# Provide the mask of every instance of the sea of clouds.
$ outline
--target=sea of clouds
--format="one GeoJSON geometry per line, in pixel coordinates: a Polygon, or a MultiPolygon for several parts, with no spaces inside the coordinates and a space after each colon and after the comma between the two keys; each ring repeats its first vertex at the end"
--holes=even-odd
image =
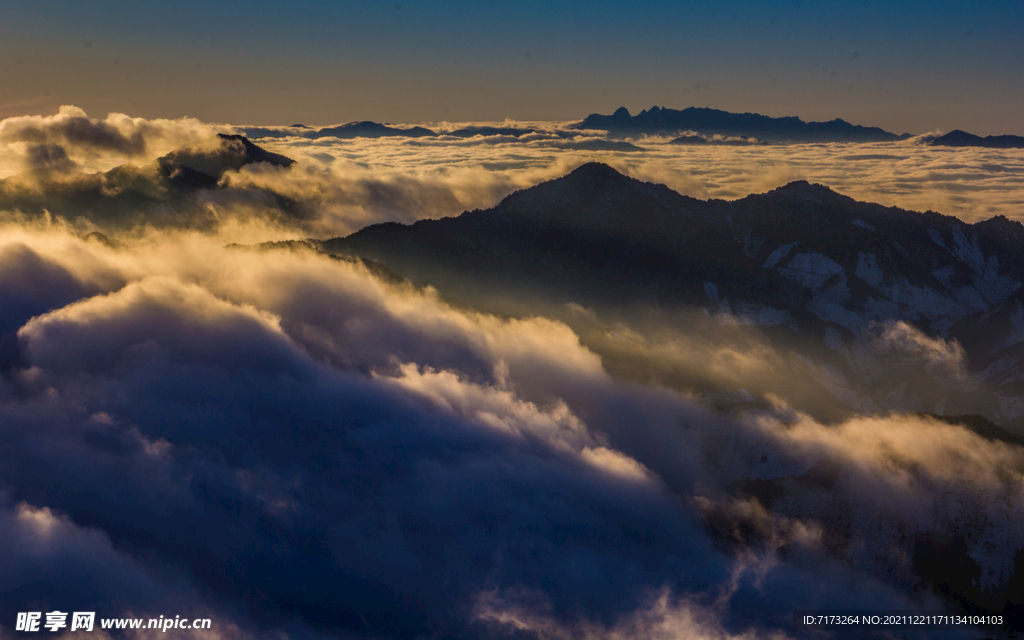
{"type": "MultiPolygon", "coordinates": [[[[333,140],[267,139],[265,147],[298,160],[292,167],[251,166],[225,174],[200,208],[217,222],[171,212],[169,224],[99,224],[86,212],[73,219],[8,210],[0,227],[0,614],[0,637],[11,639],[17,611],[97,611],[99,617],[211,617],[207,638],[791,638],[794,608],[936,609],[944,606],[912,566],[919,533],[960,537],[979,569],[978,589],[1006,584],[1024,542],[1024,449],[918,415],[864,415],[825,425],[779,397],[773,408],[724,416],[693,395],[612,375],[567,323],[547,316],[499,317],[468,309],[431,290],[381,279],[360,262],[340,260],[304,246],[258,249],[232,243],[346,233],[369,223],[457,214],[596,158],[682,190],[710,197],[737,197],[800,176],[854,195],[902,206],[934,194],[930,179],[978,186],[960,191],[979,216],[993,207],[1009,214],[1024,153],[934,150],[918,144],[691,149],[638,140],[647,151],[586,153],[550,146],[572,138],[553,127],[528,139],[333,140]],[[238,195],[251,188],[288,196],[309,206],[299,218],[238,195]],[[773,481],[780,490],[769,508],[751,495],[773,481]],[[1005,171],[982,169],[995,155],[1005,171]],[[919,181],[898,177],[901,162],[919,181]]],[[[128,162],[144,167],[169,151],[233,129],[189,120],[151,121],[114,115],[98,121],[68,107],[58,115],[0,121],[0,166],[25,189],[50,190],[128,162]]],[[[880,342],[954,376],[963,356],[951,345],[895,324],[880,335],[880,342]]],[[[762,344],[755,349],[714,349],[707,376],[768,376],[790,357],[762,344]]],[[[638,335],[617,348],[674,357],[699,375],[700,339],[682,332],[666,343],[638,335]]]]}
{"type": "MultiPolygon", "coordinates": [[[[298,160],[289,167],[250,165],[221,176],[223,188],[203,201],[208,217],[233,219],[221,209],[248,208],[251,218],[269,206],[266,193],[296,201],[300,212],[287,222],[295,237],[344,235],[379,221],[413,222],[418,219],[451,216],[470,209],[494,207],[507,194],[562,175],[587,161],[602,161],[633,177],[665,184],[683,194],[699,198],[736,199],[799,180],[820,183],[856,199],[918,211],[932,210],[974,223],[999,214],[1015,220],[1024,218],[1024,150],[937,147],[926,144],[933,134],[892,143],[717,146],[671,145],[668,138],[640,138],[624,149],[600,132],[569,129],[571,123],[489,123],[535,131],[524,135],[457,137],[445,134],[463,125],[447,123],[431,125],[440,135],[433,138],[310,138],[291,136],[253,139],[264,148],[298,160]]],[[[149,120],[111,113],[105,119],[91,118],[77,107],[63,107],[57,115],[16,117],[0,121],[0,179],[8,178],[0,193],[0,203],[11,209],[11,193],[71,184],[82,187],[83,177],[130,163],[144,174],[156,159],[179,147],[196,144],[218,133],[240,133],[247,127],[199,122],[193,119],[149,120]]],[[[104,184],[108,194],[122,187],[104,184]]],[[[282,127],[277,133],[296,130],[282,127]]]]}

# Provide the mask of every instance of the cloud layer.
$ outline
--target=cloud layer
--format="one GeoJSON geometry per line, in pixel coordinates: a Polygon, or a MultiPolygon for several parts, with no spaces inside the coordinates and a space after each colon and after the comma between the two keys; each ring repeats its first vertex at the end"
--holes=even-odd
{"type": "Polygon", "coordinates": [[[218,132],[231,130],[228,126],[207,124],[190,118],[176,120],[135,118],[119,113],[111,113],[104,119],[90,118],[81,108],[65,105],[60,108],[57,114],[50,116],[20,116],[0,120],[0,177],[5,177],[23,170],[37,170],[53,164],[56,159],[65,163],[74,163],[74,168],[88,172],[107,170],[128,161],[152,160],[178,147],[201,138],[208,138],[218,132]]]}
{"type": "MultiPolygon", "coordinates": [[[[935,149],[911,142],[888,145],[682,148],[652,139],[632,141],[642,150],[609,151],[601,137],[534,122],[529,134],[421,139],[264,139],[260,144],[297,160],[291,167],[254,163],[198,176],[159,158],[175,148],[204,149],[222,127],[190,121],[147,121],[114,114],[100,121],[69,107],[57,115],[0,122],[4,190],[46,207],[5,212],[0,228],[0,544],[14,552],[0,558],[0,636],[7,638],[18,610],[96,610],[101,617],[176,615],[213,618],[211,637],[789,638],[793,608],[932,609],[958,605],[954,596],[998,610],[1024,575],[1024,451],[1009,439],[917,415],[850,410],[827,421],[810,409],[829,375],[724,314],[614,323],[578,306],[502,318],[465,308],[436,291],[378,277],[371,265],[326,256],[301,243],[253,250],[235,243],[348,233],[371,223],[459,214],[596,158],[699,197],[737,197],[797,178],[816,180],[860,198],[915,208],[922,197],[959,205],[965,217],[1009,210],[1020,202],[1018,152],[935,149]],[[94,198],[64,217],[50,210],[84,194],[94,198]]],[[[867,333],[855,357],[876,359],[890,370],[970,386],[961,346],[892,322],[867,333]]],[[[838,354],[846,344],[826,333],[826,345],[838,354]]]]}
{"type": "MultiPolygon", "coordinates": [[[[958,534],[994,589],[1004,584],[1024,539],[1020,520],[1024,450],[919,417],[879,416],[825,426],[784,406],[727,419],[666,388],[616,381],[566,324],[542,318],[504,319],[453,308],[433,292],[382,282],[359,264],[332,259],[303,248],[262,251],[228,248],[200,233],[153,234],[130,245],[110,245],[58,225],[6,226],[0,244],[0,272],[11,300],[3,331],[16,337],[0,387],[0,539],[19,553],[5,555],[3,626],[21,609],[96,609],[106,616],[176,614],[212,617],[223,634],[356,637],[460,636],[761,638],[787,635],[792,608],[823,606],[898,608],[942,606],[928,591],[915,592],[915,536],[932,531],[958,534]]],[[[900,333],[898,340],[932,352],[934,346],[900,333]]]]}
{"type": "MultiPolygon", "coordinates": [[[[152,224],[172,224],[177,210],[191,227],[198,217],[220,227],[238,220],[269,219],[277,226],[287,221],[292,237],[345,235],[372,223],[442,217],[493,205],[511,192],[563,174],[586,161],[600,160],[634,177],[659,182],[693,197],[733,199],[765,191],[797,179],[819,182],[857,199],[915,210],[934,210],[973,222],[997,215],[1022,218],[1024,151],[933,147],[925,144],[927,136],[896,143],[720,146],[678,146],[660,138],[642,138],[625,147],[600,133],[568,129],[561,123],[488,123],[498,135],[448,135],[466,127],[459,124],[430,125],[442,135],[434,138],[338,138],[268,137],[257,139],[258,144],[299,161],[289,168],[254,164],[222,174],[219,189],[207,189],[175,202],[148,164],[177,147],[202,143],[218,132],[232,132],[234,127],[190,120],[148,120],[112,113],[102,120],[89,117],[77,107],[63,107],[58,115],[10,118],[0,122],[0,178],[8,176],[0,208],[25,211],[45,209],[61,215],[62,205],[78,202],[66,216],[109,233],[112,225],[96,210],[122,208],[128,191],[142,194],[129,202],[132,207],[148,206],[152,224]],[[99,178],[92,174],[129,163],[140,168],[99,178]],[[61,193],[60,200],[25,195],[40,191],[45,194],[61,193]],[[499,134],[513,128],[516,134],[499,134]]],[[[134,219],[120,226],[142,224],[134,219]]]]}

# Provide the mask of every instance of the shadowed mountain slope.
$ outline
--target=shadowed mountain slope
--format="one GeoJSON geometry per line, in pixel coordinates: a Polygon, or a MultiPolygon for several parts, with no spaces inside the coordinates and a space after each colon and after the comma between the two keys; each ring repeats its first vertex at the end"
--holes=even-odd
{"type": "Polygon", "coordinates": [[[679,194],[664,186],[635,180],[603,164],[590,163],[561,178],[511,194],[493,209],[407,225],[377,224],[352,235],[322,242],[325,251],[377,260],[419,286],[433,285],[444,293],[492,311],[515,313],[573,303],[622,318],[642,307],[665,310],[698,308],[723,322],[756,326],[828,364],[819,380],[846,405],[867,412],[888,407],[919,411],[981,413],[1000,422],[1024,416],[1021,345],[1024,341],[1024,226],[1001,217],[973,224],[933,212],[919,213],[856,201],[820,185],[799,182],[734,201],[702,201],[679,194]],[[915,340],[957,340],[966,352],[962,371],[931,371],[927,387],[914,388],[913,376],[877,351],[880,330],[899,321],[922,333],[915,340]],[[853,387],[876,384],[885,397],[860,397],[853,387]]]}

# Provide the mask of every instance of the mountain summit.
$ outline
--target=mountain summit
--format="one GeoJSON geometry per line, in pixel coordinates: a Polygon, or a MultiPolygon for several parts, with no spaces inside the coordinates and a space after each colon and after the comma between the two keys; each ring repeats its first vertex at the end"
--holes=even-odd
{"type": "Polygon", "coordinates": [[[210,187],[215,186],[223,174],[230,170],[237,171],[247,164],[262,163],[286,167],[294,163],[294,160],[282,155],[266,151],[242,135],[221,134],[213,138],[177,149],[158,159],[157,163],[164,177],[179,182],[181,186],[194,187],[210,187]]]}
{"type": "Polygon", "coordinates": [[[662,185],[645,182],[626,176],[606,164],[593,162],[580,166],[565,176],[512,194],[498,205],[498,210],[533,217],[543,223],[548,223],[555,217],[567,223],[594,224],[600,221],[609,222],[613,219],[628,219],[639,221],[646,217],[657,216],[659,212],[676,211],[685,208],[689,199],[662,185]]]}

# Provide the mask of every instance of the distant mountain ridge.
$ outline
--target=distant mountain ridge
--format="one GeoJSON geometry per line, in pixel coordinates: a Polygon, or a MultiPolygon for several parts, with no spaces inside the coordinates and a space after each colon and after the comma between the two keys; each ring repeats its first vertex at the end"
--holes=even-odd
{"type": "Polygon", "coordinates": [[[282,128],[262,127],[246,127],[242,129],[248,137],[257,138],[298,137],[313,139],[332,137],[341,139],[394,137],[423,138],[443,136],[451,136],[460,138],[504,136],[516,138],[536,132],[536,129],[507,126],[500,127],[481,125],[472,125],[450,131],[439,133],[421,126],[396,126],[369,121],[358,121],[345,124],[314,129],[300,124],[282,128]]]}
{"type": "Polygon", "coordinates": [[[247,127],[241,128],[246,136],[252,138],[265,138],[298,137],[313,139],[328,137],[335,137],[341,139],[399,137],[419,138],[426,137],[436,137],[437,133],[429,129],[419,126],[407,127],[397,127],[371,121],[357,121],[341,125],[325,127],[315,129],[304,125],[292,125],[286,128],[260,127],[247,127]]]}
{"type": "Polygon", "coordinates": [[[574,126],[580,129],[604,130],[613,135],[661,134],[676,135],[689,131],[709,135],[744,136],[772,142],[879,142],[907,139],[911,134],[898,135],[879,128],[854,125],[840,119],[824,122],[806,122],[797,117],[772,117],[751,113],[734,113],[716,109],[691,107],[679,111],[655,106],[634,116],[623,106],[610,115],[591,114],[574,126]]]}
{"type": "MultiPolygon", "coordinates": [[[[734,145],[768,143],[888,142],[911,138],[910,133],[896,134],[877,127],[855,125],[838,118],[826,122],[804,121],[796,116],[772,117],[754,113],[736,113],[710,108],[690,107],[680,110],[654,106],[634,116],[623,106],[610,115],[593,113],[567,128],[574,131],[599,130],[618,138],[641,135],[666,135],[677,136],[671,143],[681,145],[704,144],[734,145]]],[[[356,121],[345,124],[318,128],[297,124],[286,127],[242,127],[244,134],[250,138],[298,137],[313,139],[335,137],[340,139],[396,137],[421,138],[448,136],[461,138],[502,136],[516,138],[539,131],[528,127],[479,125],[469,125],[449,131],[438,132],[422,126],[399,126],[368,121],[356,121]]],[[[1011,135],[980,137],[958,129],[930,141],[931,145],[942,146],[1004,148],[1024,148],[1024,137],[1011,135]]],[[[578,135],[571,131],[561,130],[558,137],[578,135]]],[[[598,150],[614,150],[610,147],[598,150]]]]}
{"type": "Polygon", "coordinates": [[[994,135],[982,137],[960,130],[955,130],[930,141],[931,145],[940,146],[963,147],[977,147],[1007,149],[1016,148],[1024,148],[1024,137],[1012,135],[994,135]]]}
{"type": "MultiPolygon", "coordinates": [[[[797,117],[771,117],[753,113],[734,113],[716,109],[692,107],[678,110],[655,106],[634,116],[623,106],[610,115],[592,114],[567,129],[576,131],[595,130],[605,131],[613,137],[644,135],[677,135],[695,132],[710,139],[716,136],[736,139],[713,141],[718,144],[738,144],[746,137],[749,142],[873,142],[903,140],[911,136],[905,133],[898,135],[879,128],[854,125],[840,119],[824,122],[806,122],[797,117]]],[[[397,126],[368,121],[359,121],[341,125],[318,128],[296,125],[281,128],[267,127],[246,127],[242,129],[250,138],[277,137],[300,137],[314,139],[325,137],[336,137],[342,139],[396,137],[420,138],[425,137],[452,136],[458,138],[505,136],[517,138],[538,131],[528,127],[477,125],[469,125],[451,131],[439,132],[420,126],[397,126]]],[[[690,138],[679,143],[698,143],[696,139],[690,138]]]]}

